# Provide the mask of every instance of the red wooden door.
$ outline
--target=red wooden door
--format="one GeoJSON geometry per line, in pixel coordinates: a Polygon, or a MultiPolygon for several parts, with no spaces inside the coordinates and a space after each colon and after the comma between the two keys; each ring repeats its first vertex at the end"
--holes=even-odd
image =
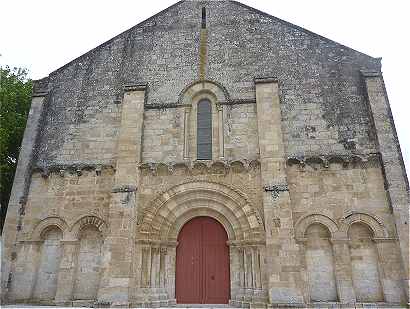
{"type": "Polygon", "coordinates": [[[226,242],[228,241],[226,232],[221,224],[215,220],[209,217],[197,217],[186,223],[179,233],[176,257],[176,295],[177,303],[200,304],[224,304],[228,303],[230,292],[229,259],[229,251],[226,242]]]}

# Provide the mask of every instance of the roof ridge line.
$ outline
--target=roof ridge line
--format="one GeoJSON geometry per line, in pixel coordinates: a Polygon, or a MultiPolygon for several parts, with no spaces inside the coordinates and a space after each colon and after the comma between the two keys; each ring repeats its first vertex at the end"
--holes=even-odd
{"type": "Polygon", "coordinates": [[[341,46],[347,49],[363,55],[377,60],[382,59],[379,57],[374,57],[350,47],[336,41],[323,36],[307,29],[282,19],[260,10],[252,7],[246,4],[240,2],[236,0],[227,0],[230,2],[238,5],[243,7],[247,9],[263,15],[269,18],[298,30],[310,35],[312,35],[322,40],[341,46]]]}
{"type": "Polygon", "coordinates": [[[56,69],[51,72],[46,76],[42,78],[37,79],[37,80],[41,80],[51,76],[52,75],[68,66],[79,59],[87,55],[108,44],[131,30],[139,27],[155,18],[161,14],[162,14],[173,8],[186,1],[187,0],[181,0],[160,11],[144,20],[122,32],[108,40],[98,45],[90,50],[75,58],[70,61],[62,66],[56,69]]]}

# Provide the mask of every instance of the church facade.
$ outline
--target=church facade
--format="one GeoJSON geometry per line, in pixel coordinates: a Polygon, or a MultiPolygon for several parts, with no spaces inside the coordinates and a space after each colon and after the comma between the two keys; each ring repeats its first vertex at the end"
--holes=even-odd
{"type": "Polygon", "coordinates": [[[70,306],[80,305],[157,307],[184,304],[228,304],[235,307],[269,308],[326,305],[343,308],[373,303],[378,307],[405,307],[409,300],[409,187],[382,76],[380,59],[371,57],[234,1],[181,1],[74,60],[35,83],[30,114],[25,133],[4,229],[1,283],[3,303],[37,303],[70,306]]]}

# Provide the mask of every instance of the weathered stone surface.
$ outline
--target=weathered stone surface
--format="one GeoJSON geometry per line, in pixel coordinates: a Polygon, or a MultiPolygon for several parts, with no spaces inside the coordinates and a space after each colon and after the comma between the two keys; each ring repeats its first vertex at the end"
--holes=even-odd
{"type": "Polygon", "coordinates": [[[219,221],[227,232],[230,260],[230,306],[251,308],[325,306],[337,308],[372,306],[391,308],[408,304],[408,216],[409,206],[408,185],[380,71],[380,61],[234,1],[182,1],[74,60],[35,84],[31,111],[23,142],[4,232],[1,282],[3,302],[34,302],[69,306],[156,307],[177,305],[175,279],[179,231],[186,222],[198,216],[209,216],[219,221]],[[211,103],[211,160],[197,160],[197,104],[204,98],[211,103]],[[205,22],[201,15],[203,6],[207,12],[205,22]]]}

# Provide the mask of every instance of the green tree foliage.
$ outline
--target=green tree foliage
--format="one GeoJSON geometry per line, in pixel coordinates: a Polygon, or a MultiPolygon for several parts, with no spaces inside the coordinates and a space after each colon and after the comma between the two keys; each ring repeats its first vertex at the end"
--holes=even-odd
{"type": "Polygon", "coordinates": [[[17,164],[18,157],[28,114],[30,107],[32,88],[32,82],[28,78],[26,69],[15,68],[11,69],[8,66],[0,67],[0,200],[1,204],[0,223],[0,233],[3,226],[17,164]]]}

